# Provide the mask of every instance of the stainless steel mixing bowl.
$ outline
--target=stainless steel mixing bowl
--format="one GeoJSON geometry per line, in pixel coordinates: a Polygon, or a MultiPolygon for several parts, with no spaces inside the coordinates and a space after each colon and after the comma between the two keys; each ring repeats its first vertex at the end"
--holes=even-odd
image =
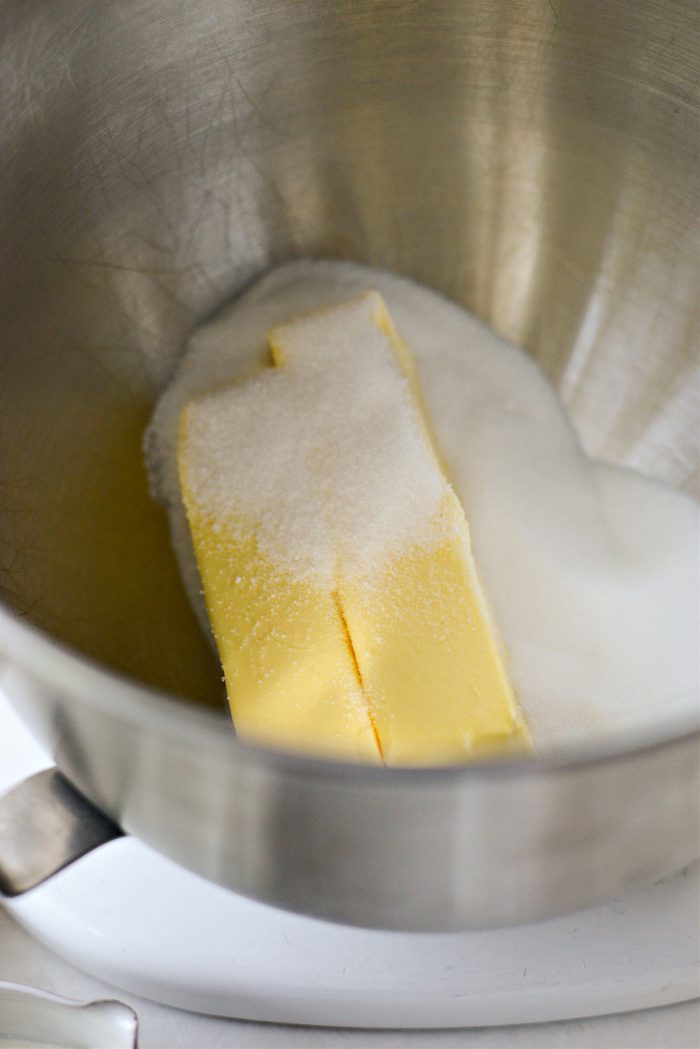
{"type": "MultiPolygon", "coordinates": [[[[700,299],[700,26],[696,0],[213,0],[198,5],[184,0],[5,0],[0,9],[2,283],[0,375],[0,639],[6,691],[71,782],[129,832],[208,879],[283,907],[353,923],[400,928],[448,928],[529,920],[590,904],[681,867],[698,854],[698,724],[664,724],[654,738],[614,740],[604,749],[491,767],[391,772],[333,765],[255,750],[233,740],[222,707],[219,674],[180,588],[162,511],[149,500],[139,443],[150,409],[193,325],[272,263],[297,255],[350,257],[396,270],[444,291],[529,350],[557,384],[588,450],[689,489],[698,484],[697,360],[700,299]]],[[[42,812],[55,812],[60,780],[48,777],[54,807],[41,807],[41,783],[31,788],[35,833],[17,833],[17,795],[4,801],[6,888],[19,890],[77,851],[74,822],[41,851],[42,812]]]]}

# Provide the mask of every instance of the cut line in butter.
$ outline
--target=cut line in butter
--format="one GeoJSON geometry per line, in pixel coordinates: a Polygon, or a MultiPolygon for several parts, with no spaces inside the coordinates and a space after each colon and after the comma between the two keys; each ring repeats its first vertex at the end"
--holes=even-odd
{"type": "Polygon", "coordinates": [[[269,333],[272,366],[245,382],[222,387],[190,402],[181,415],[178,448],[179,479],[210,621],[220,655],[236,729],[241,737],[278,747],[348,759],[393,764],[439,764],[528,747],[528,736],[504,668],[504,656],[476,573],[465,515],[444,473],[421,398],[409,349],[396,333],[380,295],[370,291],[358,298],[296,317],[269,333]]]}

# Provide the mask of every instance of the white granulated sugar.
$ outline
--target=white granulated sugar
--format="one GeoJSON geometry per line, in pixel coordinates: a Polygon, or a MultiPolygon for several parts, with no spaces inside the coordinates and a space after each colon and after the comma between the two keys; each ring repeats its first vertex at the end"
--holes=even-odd
{"type": "Polygon", "coordinates": [[[509,655],[510,675],[538,748],[609,735],[648,734],[660,725],[698,716],[698,595],[700,591],[699,513],[692,499],[629,471],[599,465],[583,455],[556,394],[528,356],[504,343],[469,314],[429,290],[386,273],[346,263],[299,261],[273,271],[193,336],[180,366],[160,400],[147,437],[147,459],[154,493],[169,509],[175,550],[193,603],[206,625],[197,572],[180,498],[175,453],[180,410],[194,395],[256,372],[268,359],[267,331],[298,313],[339,303],[373,288],[383,296],[395,324],[413,352],[431,422],[470,525],[474,556],[509,655]]]}
{"type": "Polygon", "coordinates": [[[197,399],[190,405],[184,457],[188,486],[201,511],[230,525],[255,523],[258,546],[280,569],[332,583],[338,557],[345,577],[352,572],[367,576],[408,547],[425,545],[441,537],[437,512],[448,488],[424,436],[421,420],[407,380],[395,358],[390,340],[372,321],[382,304],[378,296],[371,294],[297,320],[277,330],[286,359],[281,368],[268,367],[253,379],[230,385],[197,399]]]}

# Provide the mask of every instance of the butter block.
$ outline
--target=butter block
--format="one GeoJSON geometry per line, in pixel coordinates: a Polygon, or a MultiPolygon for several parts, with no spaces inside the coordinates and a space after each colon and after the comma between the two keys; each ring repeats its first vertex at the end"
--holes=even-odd
{"type": "Polygon", "coordinates": [[[448,492],[435,520],[436,533],[444,536],[427,550],[423,546],[405,551],[370,579],[343,578],[339,594],[361,676],[387,764],[442,764],[529,748],[527,733],[519,714],[474,566],[461,507],[454,493],[448,492]]]}
{"type": "MultiPolygon", "coordinates": [[[[413,426],[422,446],[422,470],[432,470],[438,495],[432,510],[428,502],[414,517],[417,540],[403,539],[403,545],[369,568],[358,563],[357,550],[340,535],[336,585],[360,679],[380,741],[383,758],[388,764],[428,764],[459,761],[474,757],[529,748],[529,739],[506,673],[502,647],[475,569],[465,514],[445,475],[440,454],[431,432],[410,350],[395,330],[381,296],[371,292],[352,303],[310,314],[272,330],[269,339],[277,366],[310,366],[312,358],[342,369],[323,337],[323,325],[351,327],[359,314],[364,324],[355,334],[352,358],[359,397],[379,358],[392,359],[405,378],[383,417],[384,438],[390,442],[393,418],[403,414],[405,424],[413,426]]],[[[361,433],[371,432],[373,420],[355,400],[345,381],[348,427],[361,433]]],[[[411,474],[412,463],[401,461],[394,448],[390,460],[411,474]]],[[[386,451],[379,433],[375,454],[379,460],[386,451]]]]}
{"type": "MultiPolygon", "coordinates": [[[[181,462],[182,490],[212,629],[216,641],[236,730],[240,737],[259,744],[339,758],[375,763],[380,760],[376,736],[348,649],[344,625],[334,593],[280,570],[258,548],[253,522],[223,523],[198,509],[187,481],[186,461],[181,462]]],[[[181,448],[186,448],[187,419],[184,415],[181,448]]]]}
{"type": "Polygon", "coordinates": [[[465,515],[445,476],[421,398],[410,352],[394,329],[381,297],[372,291],[353,300],[296,317],[269,333],[273,365],[252,379],[194,399],[182,413],[178,449],[180,485],[214,636],[218,647],[236,728],[240,736],[276,746],[365,761],[398,764],[436,764],[527,747],[528,737],[505,672],[503,655],[473,563],[465,515]]]}

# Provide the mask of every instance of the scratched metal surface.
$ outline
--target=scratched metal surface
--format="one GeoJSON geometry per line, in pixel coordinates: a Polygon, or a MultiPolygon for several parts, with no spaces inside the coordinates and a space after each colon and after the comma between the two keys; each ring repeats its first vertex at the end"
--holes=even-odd
{"type": "MultiPolygon", "coordinates": [[[[140,455],[140,438],[152,404],[193,324],[274,262],[299,254],[361,259],[405,273],[450,294],[534,355],[562,391],[586,449],[698,491],[698,334],[700,327],[700,31],[696,0],[340,0],[208,0],[205,5],[182,0],[5,0],[0,9],[0,584],[4,601],[25,619],[127,677],[216,706],[222,702],[219,674],[179,584],[162,511],[150,501],[140,455]]],[[[63,743],[62,762],[87,787],[94,768],[66,727],[70,707],[65,696],[42,719],[46,735],[63,743]]],[[[89,747],[105,746],[106,727],[97,723],[89,747]]],[[[84,682],[83,665],[75,663],[69,681],[84,682]]],[[[123,793],[124,767],[110,773],[123,793]]],[[[211,871],[224,863],[211,845],[211,871]]],[[[153,808],[165,826],[162,798],[153,808]]],[[[188,815],[193,842],[200,830],[188,815]]],[[[109,795],[103,781],[93,796],[109,795]]]]}

